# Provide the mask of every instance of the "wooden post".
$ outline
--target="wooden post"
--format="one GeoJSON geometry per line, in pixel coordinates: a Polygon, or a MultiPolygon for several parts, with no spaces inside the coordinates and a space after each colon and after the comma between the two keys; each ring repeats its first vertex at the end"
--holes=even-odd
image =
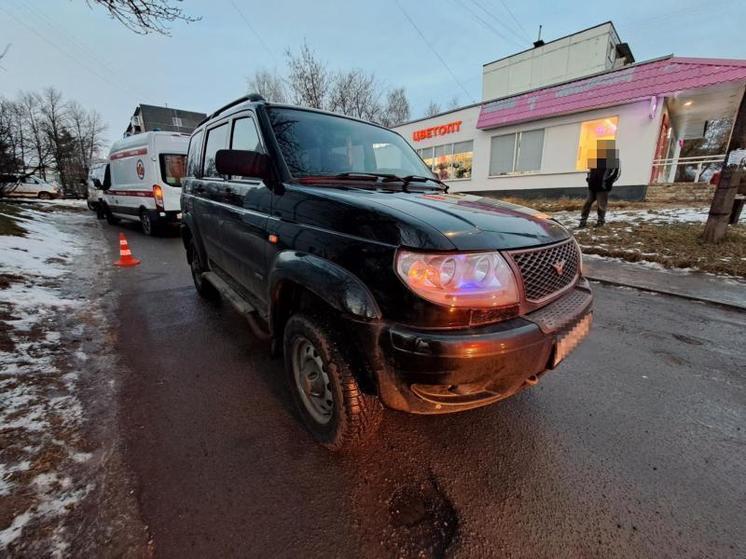
{"type": "Polygon", "coordinates": [[[730,140],[726,152],[726,157],[720,174],[720,178],[714,194],[703,236],[704,242],[718,243],[725,235],[743,171],[734,165],[728,165],[728,160],[732,151],[739,149],[746,149],[746,93],[744,93],[735,119],[730,140]]]}

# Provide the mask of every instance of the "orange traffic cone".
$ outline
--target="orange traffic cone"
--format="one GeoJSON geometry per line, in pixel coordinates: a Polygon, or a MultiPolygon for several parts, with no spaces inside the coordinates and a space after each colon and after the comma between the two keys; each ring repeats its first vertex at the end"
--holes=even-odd
{"type": "Polygon", "coordinates": [[[125,237],[124,233],[120,232],[119,236],[120,252],[120,258],[114,264],[121,267],[128,267],[135,266],[140,264],[140,260],[133,257],[131,252],[128,246],[128,243],[125,237]]]}

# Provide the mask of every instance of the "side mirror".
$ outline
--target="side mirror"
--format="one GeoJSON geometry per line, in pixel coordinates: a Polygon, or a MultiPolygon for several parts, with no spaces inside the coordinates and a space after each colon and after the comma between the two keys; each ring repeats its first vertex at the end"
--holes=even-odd
{"type": "Polygon", "coordinates": [[[100,180],[101,179],[95,178],[92,181],[95,188],[98,189],[102,189],[102,184],[100,180]]]}
{"type": "Polygon", "coordinates": [[[217,172],[221,175],[258,178],[262,180],[266,180],[270,178],[270,159],[268,155],[254,151],[246,150],[218,150],[215,157],[215,164],[217,172]]]}

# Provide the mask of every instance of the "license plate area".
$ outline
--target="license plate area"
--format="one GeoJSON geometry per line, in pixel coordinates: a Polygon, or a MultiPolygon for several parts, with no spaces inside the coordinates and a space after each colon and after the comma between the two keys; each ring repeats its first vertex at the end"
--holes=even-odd
{"type": "Polygon", "coordinates": [[[554,357],[552,367],[556,367],[565,357],[574,350],[583,338],[589,333],[592,321],[592,312],[585,316],[568,331],[556,337],[554,357]]]}

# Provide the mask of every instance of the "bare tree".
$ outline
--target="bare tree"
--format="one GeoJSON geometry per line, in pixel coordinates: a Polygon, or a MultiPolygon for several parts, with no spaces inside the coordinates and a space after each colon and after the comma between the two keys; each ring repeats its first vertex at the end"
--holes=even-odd
{"type": "Polygon", "coordinates": [[[387,93],[385,106],[381,112],[380,124],[390,128],[406,122],[410,119],[410,108],[408,100],[406,96],[404,88],[396,88],[391,90],[387,93]]]}
{"type": "Polygon", "coordinates": [[[286,55],[288,62],[288,84],[292,101],[298,105],[321,109],[327,106],[330,87],[330,73],[325,63],[319,60],[305,41],[298,53],[287,50],[286,55]]]}
{"type": "Polygon", "coordinates": [[[453,95],[446,104],[446,110],[453,110],[459,108],[459,96],[457,95],[453,95]]]}
{"type": "Polygon", "coordinates": [[[67,184],[66,167],[63,163],[65,159],[68,147],[68,134],[66,128],[66,119],[68,116],[67,108],[63,101],[61,91],[51,87],[44,90],[41,96],[41,112],[43,116],[43,129],[47,137],[55,168],[63,185],[67,184]]]}
{"type": "Polygon", "coordinates": [[[78,103],[74,101],[68,104],[69,126],[71,130],[76,150],[77,166],[82,173],[86,175],[91,166],[96,155],[103,146],[103,139],[102,135],[106,128],[100,116],[95,110],[90,112],[85,109],[78,103]]]}
{"type": "Polygon", "coordinates": [[[117,20],[129,29],[139,34],[159,33],[165,35],[169,34],[168,24],[177,21],[182,21],[186,23],[194,23],[202,18],[190,16],[184,13],[182,9],[172,5],[176,2],[181,2],[181,0],[122,0],[85,0],[89,6],[98,5],[103,7],[113,19],[117,20]]]}
{"type": "Polygon", "coordinates": [[[424,113],[424,117],[431,117],[436,115],[442,112],[440,105],[435,102],[431,100],[424,113]]]}
{"type": "Polygon", "coordinates": [[[371,121],[379,121],[381,110],[380,101],[381,93],[373,74],[365,74],[362,70],[354,69],[349,71],[338,73],[334,78],[329,101],[329,109],[335,112],[371,121]]]}
{"type": "Polygon", "coordinates": [[[275,72],[270,71],[266,69],[261,69],[254,72],[254,75],[248,79],[248,87],[249,91],[259,93],[266,100],[272,102],[283,103],[287,103],[287,96],[282,78],[275,72]]]}
{"type": "Polygon", "coordinates": [[[40,174],[43,179],[47,179],[46,171],[51,162],[52,155],[48,138],[44,128],[44,117],[41,110],[41,96],[35,93],[22,93],[18,103],[22,114],[22,127],[26,132],[33,156],[30,155],[26,162],[26,166],[33,169],[40,174]]]}

